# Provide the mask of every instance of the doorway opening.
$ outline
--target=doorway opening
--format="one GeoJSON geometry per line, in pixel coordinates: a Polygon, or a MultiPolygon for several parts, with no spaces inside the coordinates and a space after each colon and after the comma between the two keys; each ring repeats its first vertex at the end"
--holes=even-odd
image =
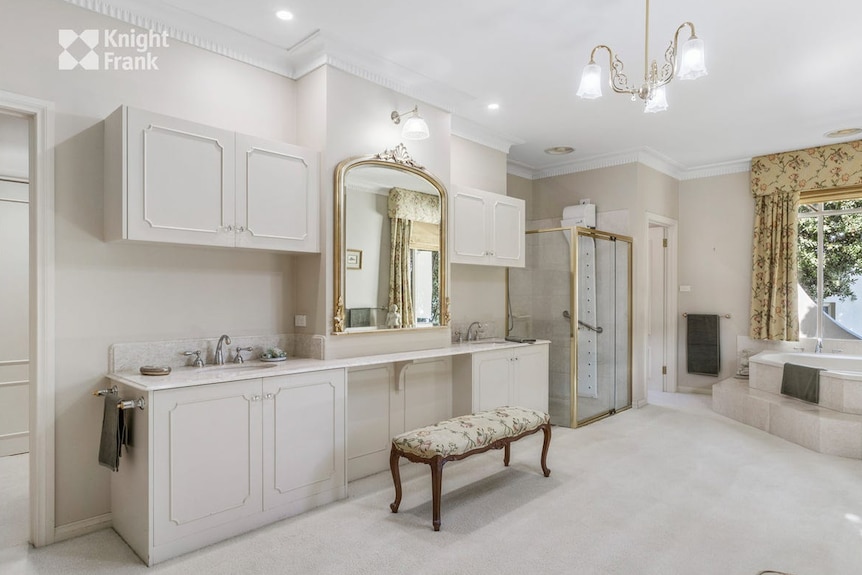
{"type": "MultiPolygon", "coordinates": [[[[27,145],[25,155],[27,159],[26,177],[5,179],[26,181],[27,233],[27,310],[24,314],[27,322],[26,375],[17,374],[11,387],[21,387],[20,380],[26,380],[27,414],[25,427],[29,453],[26,457],[27,507],[23,527],[28,535],[24,542],[39,547],[55,542],[54,501],[54,372],[54,157],[54,108],[51,102],[0,90],[0,115],[26,121],[27,145]]],[[[23,369],[18,362],[26,358],[15,356],[11,361],[18,365],[8,365],[13,371],[23,369]]],[[[20,539],[19,523],[15,525],[13,538],[20,539]]],[[[3,203],[24,205],[23,198],[16,196],[20,201],[3,203]]],[[[16,187],[23,181],[12,181],[10,187],[16,187]]],[[[15,435],[19,440],[24,435],[15,435]]]]}
{"type": "Polygon", "coordinates": [[[29,226],[30,120],[23,115],[0,111],[0,247],[0,267],[3,271],[0,283],[0,320],[4,327],[0,332],[0,487],[0,517],[4,518],[0,525],[0,549],[25,544],[29,541],[29,337],[30,318],[29,281],[29,226]]]}
{"type": "Polygon", "coordinates": [[[649,277],[647,314],[648,324],[644,359],[646,376],[644,395],[648,400],[650,392],[677,392],[677,338],[678,320],[676,315],[677,303],[676,287],[677,283],[677,222],[669,218],[647,213],[647,268],[649,277]]]}

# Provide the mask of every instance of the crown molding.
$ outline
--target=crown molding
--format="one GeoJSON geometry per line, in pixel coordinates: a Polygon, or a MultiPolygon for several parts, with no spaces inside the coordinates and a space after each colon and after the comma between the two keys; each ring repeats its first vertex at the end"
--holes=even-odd
{"type": "Polygon", "coordinates": [[[751,163],[751,158],[737,160],[707,165],[689,169],[683,171],[678,179],[682,181],[741,173],[750,171],[751,163]]]}
{"type": "Polygon", "coordinates": [[[633,163],[640,163],[680,181],[745,172],[750,170],[750,158],[690,168],[686,168],[674,160],[650,148],[641,148],[590,157],[543,168],[535,168],[526,164],[509,160],[507,167],[508,173],[529,179],[541,179],[592,170],[613,167],[633,163]]]}
{"type": "Polygon", "coordinates": [[[179,41],[289,78],[293,78],[293,68],[288,59],[286,50],[263,41],[228,27],[162,3],[155,5],[139,0],[63,0],[70,4],[129,24],[135,27],[167,33],[168,37],[179,41]]]}
{"type": "Polygon", "coordinates": [[[525,143],[525,141],[516,137],[498,134],[488,129],[462,117],[453,114],[451,122],[451,134],[485,146],[502,152],[508,154],[511,146],[525,143]]]}
{"type": "Polygon", "coordinates": [[[509,159],[507,162],[507,173],[516,176],[526,179],[531,180],[535,179],[534,176],[535,171],[532,167],[524,163],[509,159]]]}

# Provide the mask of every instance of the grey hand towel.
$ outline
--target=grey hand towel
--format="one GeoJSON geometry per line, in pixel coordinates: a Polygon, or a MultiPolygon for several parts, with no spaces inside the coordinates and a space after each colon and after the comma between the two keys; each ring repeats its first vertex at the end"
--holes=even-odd
{"type": "Polygon", "coordinates": [[[103,418],[98,459],[99,464],[114,471],[118,471],[121,448],[127,441],[127,433],[124,410],[118,409],[117,404],[119,400],[117,394],[109,393],[104,396],[103,418]]]}
{"type": "Polygon", "coordinates": [[[785,363],[783,369],[782,383],[780,393],[786,395],[800,399],[808,402],[815,403],[819,403],[819,379],[822,369],[789,363],[785,363]]]}
{"type": "Polygon", "coordinates": [[[687,342],[686,346],[687,358],[687,373],[718,376],[720,372],[720,349],[719,316],[714,314],[687,314],[687,342]]]}

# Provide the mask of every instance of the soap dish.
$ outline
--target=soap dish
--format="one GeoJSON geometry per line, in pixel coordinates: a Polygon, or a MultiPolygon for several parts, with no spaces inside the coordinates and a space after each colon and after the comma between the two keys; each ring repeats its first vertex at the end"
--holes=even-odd
{"type": "Polygon", "coordinates": [[[158,376],[167,375],[171,373],[171,367],[167,366],[143,366],[139,368],[142,375],[154,376],[158,376]]]}

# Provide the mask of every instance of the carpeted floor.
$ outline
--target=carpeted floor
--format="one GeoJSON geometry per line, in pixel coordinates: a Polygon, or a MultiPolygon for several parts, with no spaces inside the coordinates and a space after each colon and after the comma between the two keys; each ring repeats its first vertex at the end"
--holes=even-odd
{"type": "Polygon", "coordinates": [[[16,546],[0,550],[0,573],[67,574],[197,573],[398,574],[642,574],[753,575],[768,569],[800,575],[856,575],[862,572],[862,462],[819,454],[712,413],[708,396],[650,394],[650,405],[574,430],[555,428],[549,459],[552,476],[543,478],[538,465],[541,437],[533,436],[513,444],[511,468],[502,468],[502,452],[493,452],[446,465],[443,481],[442,531],[431,531],[430,476],[426,465],[411,464],[403,468],[404,498],[398,515],[388,511],[394,493],[388,472],[352,482],[348,499],[147,569],[110,529],[37,550],[16,546]]]}

